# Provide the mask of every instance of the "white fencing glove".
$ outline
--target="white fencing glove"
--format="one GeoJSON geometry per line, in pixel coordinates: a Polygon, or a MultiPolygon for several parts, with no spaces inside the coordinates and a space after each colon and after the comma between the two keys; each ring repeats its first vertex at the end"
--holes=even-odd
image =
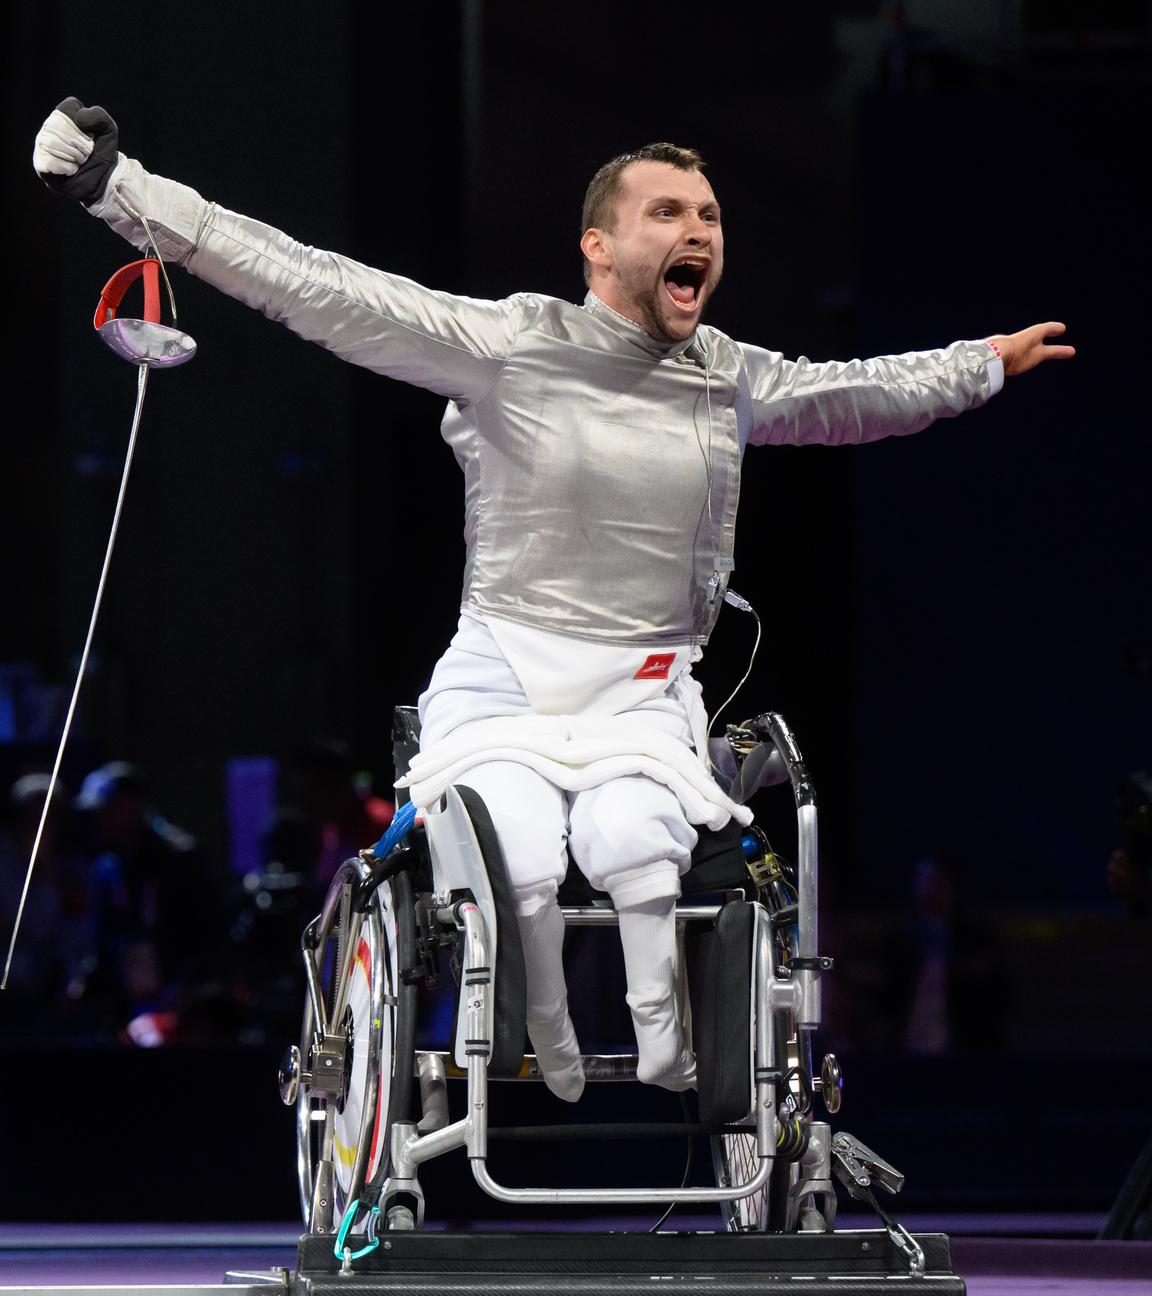
{"type": "Polygon", "coordinates": [[[118,158],[118,128],[112,117],[101,106],[85,107],[76,97],[69,97],[59,104],[44,122],[35,140],[33,166],[44,182],[53,191],[91,206],[100,200],[118,158]]]}

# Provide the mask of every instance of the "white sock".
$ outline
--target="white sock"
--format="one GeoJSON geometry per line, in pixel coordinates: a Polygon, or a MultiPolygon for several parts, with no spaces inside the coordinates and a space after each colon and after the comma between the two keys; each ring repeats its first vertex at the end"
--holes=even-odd
{"type": "Polygon", "coordinates": [[[676,969],[675,897],[661,897],[618,909],[619,925],[626,969],[628,990],[626,997],[632,1016],[639,1052],[637,1079],[678,1092],[696,1086],[696,1059],[686,1044],[676,1005],[676,969]]]}
{"type": "Polygon", "coordinates": [[[580,1050],[569,1014],[562,958],[564,920],[553,893],[540,904],[538,895],[521,900],[518,918],[523,949],[527,987],[526,1013],[528,1033],[546,1084],[553,1094],[573,1103],[582,1095],[585,1079],[580,1050]],[[535,903],[540,905],[527,915],[522,911],[535,903]]]}

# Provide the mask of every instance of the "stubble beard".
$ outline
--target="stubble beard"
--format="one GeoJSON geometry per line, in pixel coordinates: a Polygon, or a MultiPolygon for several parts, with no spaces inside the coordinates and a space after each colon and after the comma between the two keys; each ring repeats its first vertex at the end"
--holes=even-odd
{"type": "Polygon", "coordinates": [[[700,315],[696,316],[688,333],[678,334],[669,331],[664,317],[661,312],[662,304],[660,294],[667,294],[661,279],[654,290],[649,287],[638,293],[631,295],[629,299],[629,310],[623,313],[633,315],[642,328],[654,339],[662,342],[674,344],[685,340],[690,337],[700,319],[700,315]]]}
{"type": "Polygon", "coordinates": [[[635,321],[654,339],[663,342],[673,344],[689,340],[702,320],[703,314],[719,281],[708,281],[703,287],[703,301],[700,309],[695,315],[690,329],[687,333],[677,334],[669,332],[661,308],[667,292],[662,277],[653,289],[648,285],[629,292],[627,309],[621,312],[635,321]]]}

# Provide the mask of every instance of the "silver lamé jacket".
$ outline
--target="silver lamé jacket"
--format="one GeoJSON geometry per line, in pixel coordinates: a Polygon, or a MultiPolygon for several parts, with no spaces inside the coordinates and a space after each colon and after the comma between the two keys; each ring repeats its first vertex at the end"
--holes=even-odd
{"type": "Polygon", "coordinates": [[[528,292],[494,302],[454,296],[297,242],[272,227],[208,202],[186,186],[154,176],[123,155],[95,212],[139,248],[147,245],[139,214],[147,217],[164,257],[350,362],[439,393],[449,401],[441,430],[464,470],[466,486],[464,610],[605,644],[702,644],[711,631],[731,569],[742,452],[745,444],[854,443],[911,432],[980,404],[991,394],[989,345],[965,340],[940,350],[843,363],[793,362],[702,325],[687,343],[660,344],[589,294],[582,306],[528,292]]]}

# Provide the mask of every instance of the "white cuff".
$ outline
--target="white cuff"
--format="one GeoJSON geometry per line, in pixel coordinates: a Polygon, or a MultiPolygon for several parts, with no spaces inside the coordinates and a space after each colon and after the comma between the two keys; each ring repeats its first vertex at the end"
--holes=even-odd
{"type": "Polygon", "coordinates": [[[142,251],[150,245],[139,215],[146,216],[151,226],[156,245],[164,260],[184,264],[195,250],[199,235],[207,217],[209,206],[197,192],[189,187],[146,172],[139,163],[121,153],[109,179],[101,200],[88,208],[91,214],[103,220],[117,233],[142,251]]]}

